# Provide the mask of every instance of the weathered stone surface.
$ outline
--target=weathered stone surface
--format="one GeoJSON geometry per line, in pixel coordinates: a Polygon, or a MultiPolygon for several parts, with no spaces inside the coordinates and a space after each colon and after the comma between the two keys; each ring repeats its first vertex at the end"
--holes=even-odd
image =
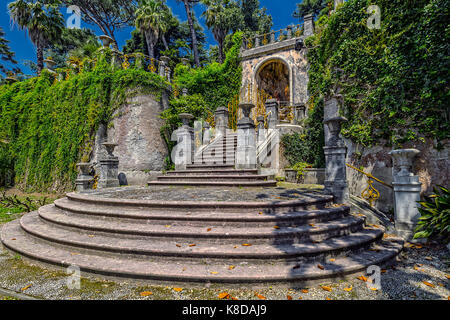
{"type": "MultiPolygon", "coordinates": [[[[115,141],[118,145],[115,152],[119,159],[119,171],[124,173],[127,177],[128,183],[132,184],[147,182],[148,174],[154,172],[161,172],[164,168],[164,160],[168,155],[168,151],[166,145],[161,136],[160,129],[163,124],[163,120],[159,117],[162,110],[161,104],[152,95],[141,95],[130,99],[127,103],[116,111],[112,126],[108,129],[107,134],[109,140],[115,141]]],[[[98,137],[104,139],[104,130],[99,130],[98,137]]]]}

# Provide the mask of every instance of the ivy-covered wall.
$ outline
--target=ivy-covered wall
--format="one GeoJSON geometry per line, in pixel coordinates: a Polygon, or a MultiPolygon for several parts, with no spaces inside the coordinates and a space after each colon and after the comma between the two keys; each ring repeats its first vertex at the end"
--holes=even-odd
{"type": "Polygon", "coordinates": [[[399,147],[409,141],[423,141],[427,138],[436,139],[436,147],[440,146],[439,142],[449,137],[449,72],[450,68],[449,25],[450,17],[449,0],[349,0],[331,16],[323,16],[316,22],[316,34],[305,41],[309,49],[308,57],[311,67],[309,89],[311,95],[310,108],[315,108],[321,103],[322,97],[330,93],[333,88],[340,87],[344,98],[344,115],[350,120],[343,127],[344,136],[364,146],[371,146],[385,141],[388,146],[399,147]],[[368,17],[367,8],[373,4],[381,8],[381,29],[368,29],[367,24],[368,17]]]}
{"type": "Polygon", "coordinates": [[[115,111],[130,95],[140,93],[150,93],[159,98],[163,89],[169,84],[156,74],[146,72],[138,69],[114,70],[109,61],[109,52],[105,54],[99,57],[96,66],[90,71],[84,71],[70,76],[68,80],[57,81],[51,73],[44,70],[40,77],[0,87],[0,149],[0,166],[9,168],[14,172],[16,186],[29,191],[50,190],[71,190],[77,175],[76,163],[89,158],[95,133],[100,123],[109,124],[115,111]]]}

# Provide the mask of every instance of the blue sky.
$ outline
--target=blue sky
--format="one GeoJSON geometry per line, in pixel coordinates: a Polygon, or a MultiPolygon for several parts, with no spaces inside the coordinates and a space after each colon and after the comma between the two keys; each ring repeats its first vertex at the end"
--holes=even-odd
{"type": "MultiPolygon", "coordinates": [[[[36,51],[34,46],[29,39],[25,31],[18,30],[17,26],[12,26],[8,15],[7,4],[13,0],[7,0],[6,3],[2,1],[5,7],[0,10],[0,25],[6,33],[6,39],[10,41],[10,47],[16,54],[16,59],[19,63],[19,66],[25,74],[32,72],[22,64],[26,60],[36,61],[36,51]]],[[[261,6],[268,8],[268,13],[272,15],[274,24],[273,29],[276,30],[284,28],[288,25],[298,23],[298,19],[293,18],[292,14],[296,7],[296,3],[301,2],[301,0],[260,0],[261,6]]],[[[179,17],[182,21],[187,20],[183,4],[179,3],[175,0],[167,0],[168,5],[172,8],[173,13],[179,17]]],[[[195,12],[205,30],[207,37],[208,44],[216,44],[211,32],[205,27],[203,19],[200,16],[204,9],[201,4],[195,5],[195,12]]],[[[134,29],[130,27],[122,30],[117,33],[117,39],[121,48],[124,44],[131,36],[131,31],[134,29]]],[[[82,27],[87,27],[93,29],[97,35],[103,34],[96,26],[88,25],[82,22],[82,27]]],[[[65,12],[62,13],[66,16],[65,12]]]]}

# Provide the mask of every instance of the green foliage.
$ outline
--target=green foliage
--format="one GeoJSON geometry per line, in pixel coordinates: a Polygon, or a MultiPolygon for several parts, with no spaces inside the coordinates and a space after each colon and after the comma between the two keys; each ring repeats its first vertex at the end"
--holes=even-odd
{"type": "Polygon", "coordinates": [[[296,178],[299,179],[302,177],[303,177],[304,172],[306,168],[310,168],[313,167],[309,164],[305,162],[299,162],[297,163],[291,167],[291,169],[297,171],[297,175],[296,178]]]}
{"type": "MultiPolygon", "coordinates": [[[[0,26],[0,60],[3,61],[8,62],[11,64],[17,64],[17,61],[14,59],[15,53],[11,51],[10,47],[9,46],[9,41],[5,39],[5,34],[2,28],[0,26]]],[[[0,64],[0,72],[5,73],[7,72],[7,68],[1,63],[0,64]]],[[[15,70],[13,71],[18,72],[18,68],[14,68],[15,70]]]]}
{"type": "Polygon", "coordinates": [[[335,13],[328,17],[323,15],[316,23],[316,34],[305,41],[309,47],[308,58],[311,65],[309,89],[312,96],[311,102],[312,108],[316,107],[322,97],[332,93],[333,88],[340,87],[344,98],[344,114],[349,120],[343,127],[343,135],[365,146],[370,146],[383,140],[395,145],[400,145],[408,141],[414,141],[429,137],[441,140],[449,137],[449,72],[450,66],[448,37],[449,33],[449,0],[416,0],[412,6],[411,1],[393,0],[381,0],[376,3],[382,9],[381,29],[368,29],[367,24],[370,15],[366,11],[368,6],[375,3],[370,0],[349,0],[335,13]]]}
{"type": "Polygon", "coordinates": [[[158,75],[135,69],[121,70],[113,70],[108,59],[110,52],[99,60],[96,67],[89,72],[82,72],[76,75],[72,73],[68,81],[56,81],[51,73],[44,69],[41,76],[13,84],[0,87],[0,140],[9,141],[9,144],[0,144],[0,163],[7,163],[14,169],[16,183],[20,188],[30,190],[62,190],[71,189],[77,174],[75,165],[85,153],[89,154],[95,133],[100,123],[108,124],[112,119],[114,110],[125,102],[126,98],[138,92],[153,93],[157,97],[168,84],[158,75]]]}
{"type": "Polygon", "coordinates": [[[447,244],[450,240],[450,191],[442,186],[434,187],[434,194],[425,197],[425,201],[417,202],[421,205],[418,209],[421,215],[415,231],[414,239],[421,238],[439,237],[441,239],[447,244]]]}
{"type": "Polygon", "coordinates": [[[325,158],[323,150],[324,142],[324,131],[322,122],[323,120],[323,100],[315,108],[311,110],[308,118],[304,124],[305,128],[305,133],[301,135],[297,133],[289,135],[284,135],[281,140],[282,145],[284,150],[284,154],[290,165],[295,165],[296,163],[303,162],[310,163],[315,168],[323,168],[325,165],[325,158]]]}
{"type": "Polygon", "coordinates": [[[224,64],[213,63],[201,68],[192,69],[182,65],[178,65],[175,70],[174,83],[177,88],[187,88],[190,94],[200,94],[203,98],[208,106],[208,110],[214,110],[218,107],[223,106],[227,106],[230,101],[238,94],[240,89],[242,76],[242,69],[240,62],[239,54],[242,41],[242,33],[236,33],[233,38],[233,47],[227,52],[224,64]]]}

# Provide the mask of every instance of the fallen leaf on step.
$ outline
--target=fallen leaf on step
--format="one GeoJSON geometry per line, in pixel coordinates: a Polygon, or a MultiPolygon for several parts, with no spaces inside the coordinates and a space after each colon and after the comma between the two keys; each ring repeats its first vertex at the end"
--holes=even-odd
{"type": "Polygon", "coordinates": [[[306,289],[302,289],[301,292],[303,293],[307,293],[310,291],[306,289]]]}
{"type": "Polygon", "coordinates": [[[323,266],[320,264],[318,264],[317,267],[322,270],[324,270],[324,266],[323,266]]]}
{"type": "Polygon", "coordinates": [[[197,245],[195,244],[190,244],[189,247],[193,247],[197,245]]]}
{"type": "Polygon", "coordinates": [[[152,295],[153,293],[149,291],[143,291],[145,292],[141,292],[140,295],[140,296],[144,297],[152,295]]]}
{"type": "Polygon", "coordinates": [[[446,275],[446,278],[449,279],[450,279],[450,275],[446,275]]]}
{"type": "Polygon", "coordinates": [[[257,213],[260,215],[261,215],[264,213],[262,212],[257,213]]]}
{"type": "Polygon", "coordinates": [[[214,274],[218,274],[218,272],[215,272],[213,271],[209,273],[216,275],[214,274]]]}
{"type": "Polygon", "coordinates": [[[337,261],[333,258],[329,259],[330,262],[334,262],[337,261]]]}
{"type": "Polygon", "coordinates": [[[259,298],[259,299],[266,300],[266,297],[260,294],[256,293],[255,292],[255,296],[259,298]]]}
{"type": "Polygon", "coordinates": [[[442,283],[438,282],[437,284],[442,287],[446,286],[442,283]]]}
{"type": "Polygon", "coordinates": [[[179,292],[183,291],[183,288],[173,288],[174,291],[179,292]]]}
{"type": "Polygon", "coordinates": [[[177,247],[183,247],[179,244],[176,244],[177,247]]]}
{"type": "Polygon", "coordinates": [[[370,290],[375,291],[379,290],[375,287],[370,287],[370,290]]]}
{"type": "Polygon", "coordinates": [[[294,299],[291,297],[293,296],[288,295],[287,294],[287,299],[290,300],[294,299]]]}
{"type": "Polygon", "coordinates": [[[331,298],[327,297],[326,296],[326,300],[333,300],[331,298]]]}
{"type": "Polygon", "coordinates": [[[351,287],[347,287],[349,288],[344,288],[343,290],[348,292],[352,291],[353,288],[351,287]]]}
{"type": "Polygon", "coordinates": [[[170,228],[172,226],[170,225],[165,225],[166,228],[170,228]]]}
{"type": "Polygon", "coordinates": [[[367,278],[364,276],[361,276],[359,277],[356,278],[362,281],[367,282],[367,278]]]}
{"type": "Polygon", "coordinates": [[[314,227],[315,227],[315,224],[311,223],[310,222],[309,226],[314,227]]]}
{"type": "Polygon", "coordinates": [[[242,244],[242,246],[253,246],[250,244],[242,244]]]}
{"type": "Polygon", "coordinates": [[[230,296],[231,295],[226,292],[223,292],[219,294],[218,297],[220,299],[228,299],[230,296]]]}
{"type": "Polygon", "coordinates": [[[386,273],[388,271],[385,269],[381,269],[381,273],[386,273]]]}
{"type": "Polygon", "coordinates": [[[321,286],[321,287],[323,290],[331,292],[332,290],[332,288],[328,286],[321,286]]]}
{"type": "Polygon", "coordinates": [[[211,228],[209,228],[205,231],[209,232],[213,229],[211,228]]]}
{"type": "Polygon", "coordinates": [[[428,256],[424,258],[427,260],[430,261],[434,260],[433,259],[433,258],[429,256],[428,256]]]}
{"type": "Polygon", "coordinates": [[[229,270],[233,270],[235,267],[236,266],[232,265],[228,267],[229,270]]]}
{"type": "Polygon", "coordinates": [[[93,238],[95,236],[93,235],[88,235],[88,237],[93,238]]]}
{"type": "Polygon", "coordinates": [[[80,255],[80,253],[74,252],[69,253],[72,255],[80,255]]]}
{"type": "Polygon", "coordinates": [[[302,300],[303,298],[301,296],[297,299],[302,300]]]}
{"type": "Polygon", "coordinates": [[[233,300],[238,300],[238,298],[236,298],[230,295],[230,298],[233,300]]]}
{"type": "Polygon", "coordinates": [[[277,226],[272,227],[275,229],[279,229],[281,227],[277,226]]]}
{"type": "Polygon", "coordinates": [[[422,271],[423,273],[424,270],[419,268],[417,265],[414,265],[414,268],[413,266],[414,270],[418,271],[422,271]]]}
{"type": "Polygon", "coordinates": [[[11,238],[11,240],[16,240],[16,238],[11,238]]]}
{"type": "Polygon", "coordinates": [[[28,289],[33,285],[31,284],[30,284],[25,287],[20,290],[23,291],[24,291],[28,289]]]}
{"type": "Polygon", "coordinates": [[[425,281],[423,281],[424,284],[430,287],[435,288],[435,285],[429,282],[425,281]]]}

